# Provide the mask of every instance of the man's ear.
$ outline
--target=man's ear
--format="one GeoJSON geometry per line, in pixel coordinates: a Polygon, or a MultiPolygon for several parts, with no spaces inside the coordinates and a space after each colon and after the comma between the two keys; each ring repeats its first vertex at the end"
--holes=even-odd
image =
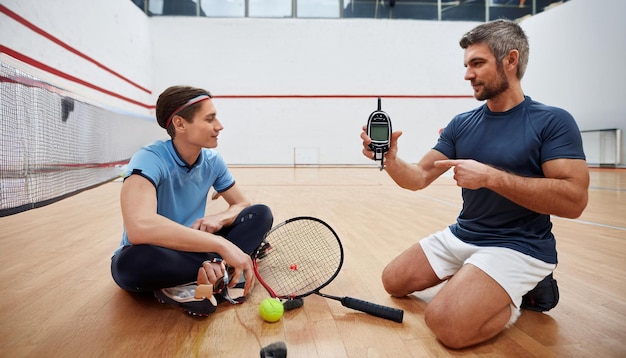
{"type": "Polygon", "coordinates": [[[186,121],[180,116],[176,115],[172,120],[172,123],[176,131],[184,131],[186,128],[186,121]]]}
{"type": "Polygon", "coordinates": [[[503,61],[505,62],[503,64],[506,70],[516,70],[518,66],[519,55],[519,51],[515,49],[510,51],[503,61]]]}

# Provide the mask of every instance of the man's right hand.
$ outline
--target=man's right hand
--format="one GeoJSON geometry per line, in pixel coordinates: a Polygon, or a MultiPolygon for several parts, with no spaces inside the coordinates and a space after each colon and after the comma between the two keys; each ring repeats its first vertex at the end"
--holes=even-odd
{"type": "Polygon", "coordinates": [[[234,268],[234,272],[232,276],[232,280],[229,284],[229,287],[234,287],[238,282],[243,273],[245,279],[244,296],[248,294],[254,286],[255,280],[255,275],[253,269],[253,265],[251,257],[240,249],[234,244],[224,238],[224,249],[218,252],[222,257],[225,263],[234,268]]]}

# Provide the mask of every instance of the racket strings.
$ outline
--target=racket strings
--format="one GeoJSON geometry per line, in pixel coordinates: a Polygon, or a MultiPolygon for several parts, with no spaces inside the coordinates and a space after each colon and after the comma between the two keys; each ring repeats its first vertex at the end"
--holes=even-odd
{"type": "Polygon", "coordinates": [[[342,263],[343,252],[340,242],[332,230],[323,223],[309,219],[301,219],[286,223],[273,229],[266,238],[273,249],[263,258],[258,261],[259,274],[278,296],[287,297],[305,295],[317,290],[332,280],[340,268],[342,263]]]}

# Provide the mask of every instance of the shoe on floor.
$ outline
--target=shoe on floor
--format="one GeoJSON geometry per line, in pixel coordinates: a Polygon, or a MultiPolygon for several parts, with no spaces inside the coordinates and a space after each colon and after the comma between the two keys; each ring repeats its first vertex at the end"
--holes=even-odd
{"type": "Polygon", "coordinates": [[[553,277],[552,273],[538,283],[536,287],[523,296],[522,301],[521,308],[541,312],[548,311],[556,306],[559,300],[559,292],[557,282],[553,277]]]}
{"type": "Polygon", "coordinates": [[[195,281],[188,284],[167,288],[160,289],[154,291],[154,295],[159,302],[169,304],[180,308],[189,314],[195,316],[207,316],[216,311],[217,303],[216,298],[212,295],[213,290],[211,285],[197,285],[195,281]]]}

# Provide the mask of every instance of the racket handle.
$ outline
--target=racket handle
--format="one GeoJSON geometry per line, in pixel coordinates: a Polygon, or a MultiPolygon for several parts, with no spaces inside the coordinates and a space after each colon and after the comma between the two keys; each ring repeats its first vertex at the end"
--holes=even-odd
{"type": "Polygon", "coordinates": [[[293,299],[289,299],[283,302],[283,305],[284,311],[287,311],[302,307],[304,302],[302,298],[295,298],[293,299]]]}
{"type": "Polygon", "coordinates": [[[402,310],[373,303],[365,301],[350,297],[343,297],[340,301],[343,306],[373,315],[374,316],[390,320],[395,322],[402,323],[404,310],[402,310]]]}

